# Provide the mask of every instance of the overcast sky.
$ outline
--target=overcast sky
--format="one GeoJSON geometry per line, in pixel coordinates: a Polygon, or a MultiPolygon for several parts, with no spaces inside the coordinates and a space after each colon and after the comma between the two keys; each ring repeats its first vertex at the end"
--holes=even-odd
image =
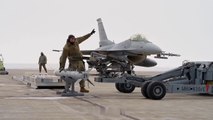
{"type": "Polygon", "coordinates": [[[59,61],[60,53],[52,52],[52,49],[62,49],[69,34],[73,34],[76,36],[81,36],[87,34],[94,28],[97,32],[86,41],[80,45],[81,49],[97,49],[99,40],[96,18],[102,18],[108,38],[116,43],[120,42],[127,39],[132,35],[138,33],[143,33],[147,39],[157,45],[164,51],[181,54],[181,57],[171,57],[167,60],[157,60],[159,66],[175,66],[180,65],[183,60],[189,60],[193,61],[200,60],[213,60],[213,49],[212,45],[213,31],[213,0],[0,0],[0,53],[2,53],[4,57],[5,63],[37,63],[41,50],[48,57],[48,63],[58,63],[59,61]]]}

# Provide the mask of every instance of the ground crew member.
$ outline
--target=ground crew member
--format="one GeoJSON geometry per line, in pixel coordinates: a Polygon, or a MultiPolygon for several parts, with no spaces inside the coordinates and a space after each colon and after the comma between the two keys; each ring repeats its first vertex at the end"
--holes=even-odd
{"type": "MultiPolygon", "coordinates": [[[[91,32],[81,37],[74,38],[76,37],[73,35],[69,35],[65,45],[63,49],[62,54],[60,58],[60,63],[59,61],[60,66],[59,70],[62,71],[64,69],[67,57],[69,60],[69,65],[68,69],[74,71],[76,70],[80,72],[81,71],[85,71],[85,68],[84,63],[82,57],[83,57],[79,47],[79,44],[86,40],[87,39],[93,34],[95,33],[95,32],[94,28],[91,32]]],[[[89,92],[89,90],[85,89],[85,82],[86,81],[82,80],[79,82],[80,86],[80,92],[89,92]]]]}
{"type": "Polygon", "coordinates": [[[45,64],[46,66],[47,60],[47,59],[43,52],[41,52],[41,54],[39,58],[38,65],[39,63],[39,70],[40,74],[41,72],[42,66],[47,74],[47,70],[45,64]]]}

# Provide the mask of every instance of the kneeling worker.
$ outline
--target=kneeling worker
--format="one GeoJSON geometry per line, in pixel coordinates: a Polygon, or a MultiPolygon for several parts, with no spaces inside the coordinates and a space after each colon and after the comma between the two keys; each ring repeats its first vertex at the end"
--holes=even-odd
{"type": "MultiPolygon", "coordinates": [[[[59,70],[62,71],[64,69],[67,57],[68,59],[69,57],[69,65],[68,69],[72,70],[73,71],[77,70],[77,71],[81,72],[79,71],[85,71],[85,68],[82,57],[83,56],[80,50],[79,45],[81,43],[87,39],[93,34],[95,33],[95,32],[94,28],[91,32],[81,37],[74,38],[76,37],[73,35],[69,35],[65,45],[63,49],[62,54],[60,58],[60,63],[59,61],[60,66],[59,70]]],[[[89,90],[85,89],[85,82],[86,81],[82,80],[79,82],[80,86],[80,92],[89,92],[89,90]]]]}

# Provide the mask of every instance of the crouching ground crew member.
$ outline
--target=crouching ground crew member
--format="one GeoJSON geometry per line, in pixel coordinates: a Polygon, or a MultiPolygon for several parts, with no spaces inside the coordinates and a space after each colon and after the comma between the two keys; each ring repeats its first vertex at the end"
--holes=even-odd
{"type": "Polygon", "coordinates": [[[38,65],[39,63],[39,70],[40,74],[41,72],[42,66],[47,74],[47,70],[45,64],[46,66],[47,60],[47,59],[43,52],[41,52],[41,56],[40,54],[38,65]]]}
{"type": "MultiPolygon", "coordinates": [[[[60,67],[59,70],[62,71],[64,69],[67,57],[69,60],[69,65],[68,69],[71,70],[75,71],[76,70],[80,72],[81,71],[85,71],[85,68],[84,63],[82,57],[82,53],[80,51],[79,44],[86,40],[87,39],[93,34],[95,33],[95,32],[94,28],[91,32],[81,37],[74,38],[76,37],[73,35],[69,35],[65,45],[63,49],[62,56],[61,54],[59,65],[60,63],[60,67]]],[[[80,92],[89,92],[89,90],[86,90],[85,87],[85,82],[86,81],[82,80],[79,82],[80,86],[80,92]]]]}

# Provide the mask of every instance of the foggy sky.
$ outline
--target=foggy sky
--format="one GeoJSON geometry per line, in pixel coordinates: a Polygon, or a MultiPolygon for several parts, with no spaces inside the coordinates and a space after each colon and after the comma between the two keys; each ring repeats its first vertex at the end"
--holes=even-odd
{"type": "Polygon", "coordinates": [[[143,33],[147,39],[157,45],[163,50],[174,53],[181,54],[181,57],[171,57],[167,60],[157,60],[159,66],[176,66],[181,64],[183,60],[189,60],[193,61],[200,60],[205,61],[207,60],[212,61],[213,57],[211,53],[213,50],[212,44],[213,32],[213,0],[112,0],[32,0],[0,0],[0,53],[2,53],[4,57],[5,63],[37,63],[41,52],[44,52],[48,59],[48,63],[58,63],[59,61],[60,53],[52,52],[52,49],[62,49],[69,34],[73,34],[78,37],[89,33],[93,28],[96,29],[96,33],[80,45],[81,49],[96,49],[98,46],[99,39],[96,19],[101,17],[103,22],[108,38],[116,43],[120,42],[127,39],[134,34],[143,33]]]}

